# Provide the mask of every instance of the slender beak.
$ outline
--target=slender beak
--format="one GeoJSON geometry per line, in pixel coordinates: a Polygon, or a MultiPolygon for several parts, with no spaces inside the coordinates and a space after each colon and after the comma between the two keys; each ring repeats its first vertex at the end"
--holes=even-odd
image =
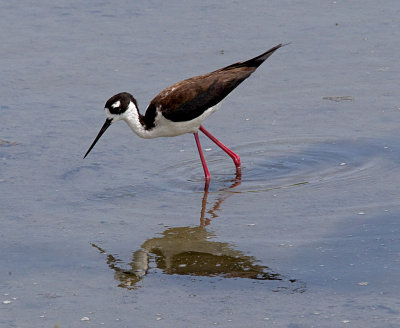
{"type": "Polygon", "coordinates": [[[86,157],[95,145],[100,138],[110,125],[111,125],[112,121],[111,119],[106,119],[106,120],[104,124],[98,134],[94,141],[84,156],[85,159],[86,157]]]}

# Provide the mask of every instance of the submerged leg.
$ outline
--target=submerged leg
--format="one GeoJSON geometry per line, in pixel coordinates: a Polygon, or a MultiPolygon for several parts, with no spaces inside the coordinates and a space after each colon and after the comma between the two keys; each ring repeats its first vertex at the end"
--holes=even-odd
{"type": "Polygon", "coordinates": [[[227,147],[221,142],[216,138],[202,126],[199,127],[200,131],[202,132],[208,137],[218,146],[230,156],[234,162],[235,165],[237,170],[240,170],[241,166],[240,157],[235,153],[227,147]]]}
{"type": "Polygon", "coordinates": [[[210,174],[204,157],[200,142],[197,131],[194,135],[196,143],[200,157],[204,171],[206,184],[205,188],[209,189],[208,188],[208,187],[210,179],[210,174]]]}

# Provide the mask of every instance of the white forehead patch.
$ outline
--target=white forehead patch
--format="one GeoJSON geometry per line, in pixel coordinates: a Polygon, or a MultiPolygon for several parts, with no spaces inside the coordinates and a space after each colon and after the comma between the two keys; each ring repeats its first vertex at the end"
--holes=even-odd
{"type": "Polygon", "coordinates": [[[112,105],[111,107],[114,108],[116,108],[120,106],[121,102],[119,100],[113,104],[112,105]]]}

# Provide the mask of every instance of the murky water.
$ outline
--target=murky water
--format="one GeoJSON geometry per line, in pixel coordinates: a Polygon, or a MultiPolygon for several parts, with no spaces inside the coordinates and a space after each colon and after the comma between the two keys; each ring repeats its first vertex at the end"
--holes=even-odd
{"type": "Polygon", "coordinates": [[[397,327],[400,317],[400,201],[400,103],[398,95],[399,66],[398,61],[399,7],[394,0],[381,5],[373,1],[289,3],[278,1],[200,3],[152,2],[84,4],[39,1],[30,6],[14,3],[1,4],[1,91],[0,182],[1,191],[0,250],[0,327],[78,327],[93,326],[116,327],[248,327],[397,327]],[[165,87],[181,79],[206,72],[256,55],[278,43],[289,41],[293,44],[279,50],[228,98],[220,109],[204,125],[242,157],[242,176],[237,176],[231,159],[204,136],[200,136],[212,178],[209,190],[204,190],[203,172],[192,135],[150,140],[139,140],[124,123],[113,124],[86,159],[82,158],[104,120],[104,101],[119,91],[133,92],[143,111],[148,101],[165,87]]]}

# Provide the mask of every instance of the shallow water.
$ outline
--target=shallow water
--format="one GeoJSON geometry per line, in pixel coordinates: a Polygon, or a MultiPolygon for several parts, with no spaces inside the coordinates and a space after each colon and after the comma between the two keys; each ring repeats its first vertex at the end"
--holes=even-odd
{"type": "Polygon", "coordinates": [[[397,327],[400,315],[400,220],[400,151],[398,79],[398,17],[400,9],[395,1],[379,4],[373,1],[289,3],[278,1],[199,3],[99,3],[95,4],[40,1],[31,6],[8,3],[0,4],[2,47],[0,51],[2,133],[0,137],[1,174],[0,267],[0,327],[82,327],[86,325],[112,327],[190,327],[209,326],[232,327],[397,327]],[[193,136],[148,140],[137,139],[123,122],[111,127],[85,160],[81,159],[103,123],[105,100],[119,91],[132,91],[144,111],[147,102],[163,88],[177,81],[255,56],[276,44],[292,40],[291,44],[279,50],[224,101],[222,108],[205,122],[207,129],[241,156],[243,173],[238,177],[231,159],[204,136],[200,135],[212,179],[207,191],[193,136]]]}

